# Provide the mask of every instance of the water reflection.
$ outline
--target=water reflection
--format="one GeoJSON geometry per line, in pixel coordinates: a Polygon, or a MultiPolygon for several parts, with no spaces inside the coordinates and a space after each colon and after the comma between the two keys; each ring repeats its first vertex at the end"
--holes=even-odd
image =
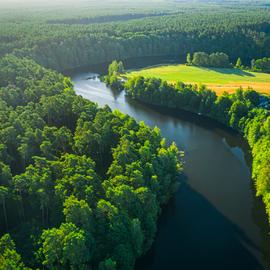
{"type": "Polygon", "coordinates": [[[73,77],[75,88],[77,93],[97,103],[101,106],[108,105],[113,109],[117,109],[132,116],[138,121],[143,121],[152,127],[157,126],[161,129],[162,135],[170,142],[175,141],[180,149],[185,150],[185,168],[184,172],[187,178],[169,205],[165,209],[160,219],[157,237],[150,252],[139,261],[136,270],[192,269],[243,269],[247,270],[266,269],[269,262],[269,249],[270,245],[268,233],[269,229],[266,216],[261,201],[255,197],[250,174],[250,161],[249,148],[239,135],[219,124],[202,117],[185,112],[179,112],[140,104],[125,97],[124,93],[114,93],[96,78],[88,79],[89,74],[82,73],[73,77]]]}
{"type": "Polygon", "coordinates": [[[140,270],[161,269],[202,269],[215,270],[242,269],[249,270],[263,269],[263,267],[254,254],[260,252],[260,248],[253,243],[246,234],[222,214],[200,194],[190,187],[187,183],[183,183],[177,195],[164,210],[160,220],[158,233],[154,246],[148,254],[142,259],[138,261],[136,269],[140,270]]]}

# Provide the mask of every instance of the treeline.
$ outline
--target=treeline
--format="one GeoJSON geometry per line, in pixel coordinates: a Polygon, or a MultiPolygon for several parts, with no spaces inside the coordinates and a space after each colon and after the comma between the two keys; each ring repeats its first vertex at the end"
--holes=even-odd
{"type": "Polygon", "coordinates": [[[166,82],[154,78],[146,79],[142,77],[129,78],[125,85],[126,92],[129,96],[142,102],[178,109],[182,109],[207,116],[216,120],[240,132],[247,140],[252,151],[253,162],[252,167],[252,175],[256,185],[257,195],[262,196],[270,221],[270,193],[269,189],[270,183],[270,116],[269,112],[270,104],[270,99],[260,95],[252,89],[245,91],[239,89],[234,94],[230,94],[225,93],[218,97],[215,92],[207,89],[203,86],[200,87],[178,83],[174,86],[170,85],[166,82]]]}
{"type": "Polygon", "coordinates": [[[83,24],[102,23],[110,22],[125,21],[130,20],[139,19],[147,17],[151,17],[162,16],[171,14],[171,12],[169,13],[164,12],[161,12],[157,13],[134,13],[126,14],[110,15],[106,15],[94,17],[76,18],[49,20],[48,19],[47,23],[52,24],[83,24]]]}
{"type": "Polygon", "coordinates": [[[231,62],[230,64],[229,56],[226,54],[222,52],[218,52],[210,54],[208,54],[204,52],[197,52],[192,55],[189,52],[187,55],[187,64],[190,65],[205,67],[224,68],[228,68],[232,67],[231,62]]]}
{"type": "MultiPolygon", "coordinates": [[[[229,56],[223,52],[219,52],[208,54],[205,52],[195,52],[193,55],[189,53],[187,55],[186,60],[186,64],[189,65],[197,66],[202,67],[223,68],[232,68],[233,66],[230,62],[229,56]]],[[[270,73],[270,58],[265,57],[261,59],[252,59],[250,65],[248,65],[244,66],[240,57],[238,57],[234,66],[239,69],[247,69],[254,72],[261,72],[270,73]]]]}
{"type": "Polygon", "coordinates": [[[270,58],[269,58],[263,57],[265,58],[254,60],[252,60],[251,65],[251,69],[256,72],[261,72],[270,73],[270,58]]]}
{"type": "Polygon", "coordinates": [[[27,270],[26,265],[33,269],[85,269],[110,270],[119,269],[124,270],[133,269],[135,259],[145,253],[152,244],[156,231],[156,223],[162,204],[166,203],[178,186],[177,179],[181,170],[180,153],[175,144],[168,146],[157,128],[151,129],[143,123],[138,123],[132,118],[117,111],[112,112],[109,107],[99,108],[93,103],[75,95],[71,81],[56,72],[44,68],[29,59],[20,59],[10,55],[0,59],[0,229],[0,269],[27,270]]]}
{"type": "Polygon", "coordinates": [[[87,25],[77,24],[68,25],[62,24],[47,24],[42,21],[16,23],[1,23],[0,32],[0,55],[2,56],[8,53],[12,53],[18,56],[30,57],[44,66],[59,70],[63,70],[106,62],[110,62],[116,59],[125,59],[135,57],[158,56],[180,56],[184,62],[187,53],[203,51],[207,53],[216,52],[225,52],[234,63],[238,56],[243,60],[244,64],[249,63],[253,59],[258,59],[270,55],[269,39],[270,25],[270,11],[261,9],[245,10],[238,9],[234,10],[230,9],[210,10],[206,9],[202,11],[186,11],[182,14],[162,16],[119,22],[87,25]]]}

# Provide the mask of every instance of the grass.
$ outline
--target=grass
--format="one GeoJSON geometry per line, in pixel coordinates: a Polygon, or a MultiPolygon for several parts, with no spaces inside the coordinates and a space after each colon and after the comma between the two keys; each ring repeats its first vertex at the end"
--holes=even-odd
{"type": "Polygon", "coordinates": [[[157,77],[167,81],[170,83],[174,83],[178,81],[181,81],[185,83],[196,84],[202,84],[207,85],[209,89],[215,90],[217,94],[221,94],[225,91],[230,93],[234,92],[237,88],[241,87],[244,89],[251,87],[255,90],[261,93],[266,94],[270,94],[270,74],[263,73],[259,73],[251,72],[233,68],[232,69],[226,68],[227,69],[219,68],[207,68],[197,67],[182,65],[164,65],[162,66],[151,67],[140,70],[131,71],[127,73],[127,77],[139,75],[146,77],[157,77]]]}

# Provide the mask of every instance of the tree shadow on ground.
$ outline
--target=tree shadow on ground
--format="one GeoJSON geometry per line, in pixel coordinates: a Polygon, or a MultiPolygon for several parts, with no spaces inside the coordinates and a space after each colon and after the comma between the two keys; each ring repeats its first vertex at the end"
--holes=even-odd
{"type": "Polygon", "coordinates": [[[224,74],[233,75],[244,77],[255,77],[255,75],[249,72],[235,68],[214,68],[198,67],[201,69],[209,71],[215,71],[215,72],[224,74]]]}

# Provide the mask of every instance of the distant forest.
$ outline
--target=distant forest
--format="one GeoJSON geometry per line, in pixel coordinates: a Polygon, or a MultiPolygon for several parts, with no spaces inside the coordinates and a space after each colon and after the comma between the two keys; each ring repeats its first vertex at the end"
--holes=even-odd
{"type": "MultiPolygon", "coordinates": [[[[75,94],[71,80],[54,70],[61,71],[119,59],[123,60],[134,57],[169,56],[185,62],[187,53],[204,52],[208,55],[214,52],[224,52],[233,62],[240,57],[244,63],[250,64],[251,59],[260,59],[253,63],[259,70],[268,66],[270,51],[270,10],[253,6],[248,8],[238,3],[206,6],[194,4],[187,5],[169,1],[158,1],[158,8],[153,5],[156,1],[146,1],[143,9],[140,1],[129,5],[108,1],[108,10],[96,12],[92,5],[78,9],[58,5],[56,0],[52,8],[43,8],[37,4],[33,10],[19,4],[16,10],[8,3],[0,12],[0,231],[0,270],[58,269],[133,270],[136,259],[146,253],[153,243],[157,228],[157,220],[162,208],[177,189],[182,170],[182,154],[175,144],[167,145],[158,128],[151,128],[118,111],[112,112],[108,105],[101,109],[95,104],[75,94]]],[[[262,196],[269,212],[269,172],[270,126],[269,111],[260,106],[262,97],[252,90],[245,92],[240,90],[230,96],[226,94],[220,97],[203,87],[199,89],[182,84],[173,87],[157,79],[145,79],[140,77],[129,81],[126,85],[128,95],[139,100],[164,106],[185,109],[212,117],[244,134],[252,148],[253,158],[253,175],[257,185],[257,194],[262,196]]],[[[105,82],[118,87],[118,74],[124,67],[115,61],[105,82]]],[[[222,65],[228,64],[228,58],[220,54],[222,65]]],[[[263,1],[255,4],[262,7],[263,1]]]]}
{"type": "Polygon", "coordinates": [[[239,56],[245,65],[250,65],[251,60],[270,56],[270,10],[253,8],[243,10],[239,8],[220,7],[189,10],[185,8],[181,11],[174,12],[170,9],[164,13],[147,9],[137,14],[125,13],[112,14],[104,19],[104,15],[97,17],[69,17],[68,13],[61,16],[57,19],[46,20],[44,16],[24,18],[25,23],[18,24],[14,15],[7,16],[4,12],[4,19],[0,20],[0,56],[11,53],[17,56],[30,57],[40,64],[47,67],[62,71],[83,66],[87,66],[99,63],[110,62],[115,59],[126,59],[135,57],[158,56],[168,56],[184,61],[187,54],[202,51],[207,53],[220,52],[226,53],[234,63],[239,56]],[[139,16],[145,16],[141,19],[134,19],[139,16]],[[103,23],[90,23],[106,21],[103,23]]]}

